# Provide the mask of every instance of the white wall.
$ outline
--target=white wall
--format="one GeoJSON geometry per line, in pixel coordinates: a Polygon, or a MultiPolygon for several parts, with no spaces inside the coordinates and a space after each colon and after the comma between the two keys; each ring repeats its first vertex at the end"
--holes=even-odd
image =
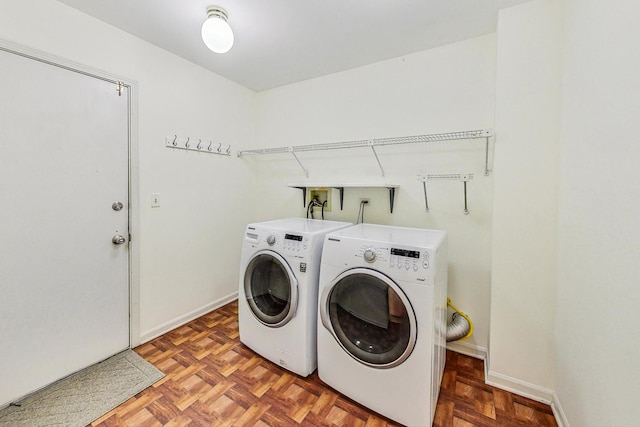
{"type": "MultiPolygon", "coordinates": [[[[339,211],[338,191],[333,189],[333,210],[325,218],[355,222],[361,197],[370,197],[371,203],[365,210],[365,222],[431,228],[442,228],[449,231],[450,270],[449,295],[457,306],[471,316],[476,326],[475,335],[465,342],[465,351],[482,353],[487,348],[490,274],[491,176],[484,177],[484,140],[381,148],[378,153],[386,176],[382,175],[370,149],[353,149],[298,154],[309,174],[308,179],[291,155],[269,155],[243,158],[257,178],[255,196],[259,220],[306,215],[300,190],[286,187],[289,182],[326,185],[343,183],[400,184],[393,213],[389,213],[388,191],[384,189],[345,189],[345,210],[339,211]],[[474,173],[475,177],[469,184],[468,192],[470,215],[463,215],[463,183],[430,183],[429,188],[430,213],[426,213],[422,186],[417,174],[474,173]]],[[[459,43],[263,92],[257,94],[258,122],[258,146],[272,147],[402,136],[487,128],[493,128],[495,69],[495,36],[489,35],[459,43]]]]}
{"type": "Polygon", "coordinates": [[[137,95],[139,182],[138,193],[132,197],[140,202],[140,209],[134,213],[140,229],[134,230],[133,245],[138,245],[139,261],[134,267],[139,286],[140,334],[144,340],[163,332],[190,316],[208,309],[236,292],[242,230],[251,217],[248,199],[244,197],[251,185],[251,177],[242,161],[234,156],[230,158],[164,148],[164,137],[170,135],[210,137],[231,144],[234,150],[253,145],[254,93],[231,82],[53,0],[5,0],[0,18],[0,38],[137,82],[137,95]],[[162,207],[151,209],[150,193],[161,194],[162,207]]]}
{"type": "Polygon", "coordinates": [[[637,222],[640,217],[640,177],[638,170],[640,155],[636,125],[640,116],[640,54],[640,6],[637,1],[625,0],[614,5],[594,0],[570,0],[567,11],[567,34],[562,137],[560,156],[558,263],[558,294],[554,358],[556,362],[556,391],[568,419],[573,426],[630,426],[638,424],[637,399],[640,394],[640,344],[637,325],[640,321],[640,227],[637,222]]]}
{"type": "Polygon", "coordinates": [[[555,322],[555,300],[557,264],[557,211],[558,147],[560,124],[563,31],[564,25],[562,3],[554,0],[542,0],[503,10],[499,14],[497,68],[495,176],[494,182],[490,360],[488,380],[492,383],[550,401],[553,387],[553,330],[555,322]]]}
{"type": "Polygon", "coordinates": [[[499,19],[496,124],[497,137],[495,167],[491,329],[489,381],[540,397],[550,393],[560,421],[569,426],[630,426],[638,423],[634,403],[640,392],[640,348],[637,337],[640,266],[640,228],[636,225],[640,212],[640,201],[634,196],[640,186],[637,165],[640,153],[633,126],[640,112],[637,94],[640,88],[640,57],[633,53],[638,51],[640,7],[636,2],[627,1],[614,7],[595,0],[559,2],[540,0],[502,11],[499,19]]]}

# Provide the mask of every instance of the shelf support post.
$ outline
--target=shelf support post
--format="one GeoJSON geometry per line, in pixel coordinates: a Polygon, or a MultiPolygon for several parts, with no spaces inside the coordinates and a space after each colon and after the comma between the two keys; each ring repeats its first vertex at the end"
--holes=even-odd
{"type": "Polygon", "coordinates": [[[489,176],[489,165],[488,167],[489,159],[489,138],[488,136],[484,139],[486,140],[485,147],[485,169],[484,174],[485,176],[489,176]]]}
{"type": "Polygon", "coordinates": [[[465,180],[463,181],[464,187],[464,214],[468,216],[469,212],[467,204],[467,180],[465,180]]]}

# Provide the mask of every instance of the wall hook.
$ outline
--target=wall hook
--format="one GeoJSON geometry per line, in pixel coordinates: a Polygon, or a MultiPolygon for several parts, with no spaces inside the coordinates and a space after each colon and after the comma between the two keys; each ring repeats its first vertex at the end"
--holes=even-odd
{"type": "Polygon", "coordinates": [[[217,148],[214,144],[213,140],[209,139],[208,145],[206,138],[193,137],[193,144],[191,141],[191,137],[184,136],[179,138],[177,134],[169,135],[164,138],[165,147],[170,148],[203,152],[208,152],[212,154],[217,154],[229,156],[231,155],[231,144],[228,144],[224,149],[222,142],[218,143],[217,148]]]}

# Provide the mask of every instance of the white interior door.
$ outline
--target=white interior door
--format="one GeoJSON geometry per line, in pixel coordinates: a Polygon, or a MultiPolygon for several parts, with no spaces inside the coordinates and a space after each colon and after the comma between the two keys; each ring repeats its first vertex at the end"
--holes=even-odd
{"type": "Polygon", "coordinates": [[[128,205],[128,98],[127,87],[120,97],[114,83],[0,50],[0,407],[61,378],[128,348],[129,340],[128,205]],[[127,239],[121,244],[111,243],[116,234],[127,239]],[[112,203],[122,202],[122,210],[113,210],[112,203]]]}

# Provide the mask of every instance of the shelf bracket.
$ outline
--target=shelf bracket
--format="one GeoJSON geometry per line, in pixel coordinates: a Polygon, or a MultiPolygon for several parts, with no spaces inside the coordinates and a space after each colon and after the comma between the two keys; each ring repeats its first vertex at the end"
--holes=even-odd
{"type": "MultiPolygon", "coordinates": [[[[395,196],[395,192],[396,188],[394,187],[386,187],[389,191],[390,213],[393,213],[394,204],[395,196]]],[[[338,190],[340,195],[340,210],[343,210],[344,192],[344,187],[332,187],[338,190]]]]}
{"type": "Polygon", "coordinates": [[[428,214],[429,211],[429,209],[427,193],[426,179],[424,179],[422,180],[423,186],[424,195],[425,203],[425,210],[428,214]]]}
{"type": "Polygon", "coordinates": [[[387,187],[389,191],[390,212],[391,213],[393,213],[394,204],[395,194],[395,187],[387,187]]]}
{"type": "Polygon", "coordinates": [[[303,165],[296,154],[293,148],[294,147],[289,147],[288,151],[291,153],[299,165],[303,170],[307,179],[309,176],[309,174],[307,170],[303,165]]]}
{"type": "Polygon", "coordinates": [[[343,210],[344,192],[344,187],[332,187],[339,191],[340,206],[340,210],[343,210]]]}
{"type": "Polygon", "coordinates": [[[373,140],[370,140],[369,139],[368,144],[371,148],[379,167],[382,175],[384,178],[385,174],[385,173],[380,161],[377,153],[375,149],[374,142],[373,140]]]}
{"type": "Polygon", "coordinates": [[[307,187],[299,186],[297,186],[293,187],[302,190],[303,194],[303,207],[306,208],[307,206],[306,201],[307,187]]]}

